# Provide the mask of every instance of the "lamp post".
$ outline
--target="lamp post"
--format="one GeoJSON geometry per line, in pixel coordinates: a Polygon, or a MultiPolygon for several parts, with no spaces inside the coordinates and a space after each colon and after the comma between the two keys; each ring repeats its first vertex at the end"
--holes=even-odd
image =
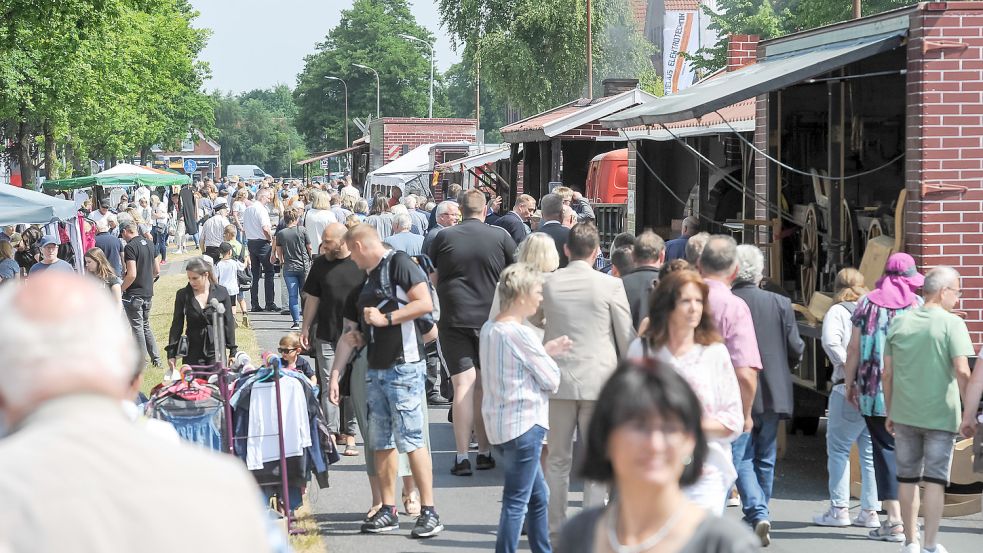
{"type": "Polygon", "coordinates": [[[375,75],[377,86],[377,111],[376,115],[377,119],[380,118],[380,81],[378,72],[374,69],[370,67],[360,64],[353,64],[354,67],[371,71],[375,75]]]}
{"type": "Polygon", "coordinates": [[[346,81],[340,78],[332,76],[326,76],[325,78],[328,80],[332,80],[341,82],[344,86],[345,94],[345,100],[344,104],[345,108],[345,146],[347,149],[350,145],[349,138],[349,133],[348,122],[349,118],[348,109],[348,87],[346,81]]]}
{"type": "Polygon", "coordinates": [[[400,34],[399,36],[404,39],[421,43],[429,47],[430,49],[430,75],[429,98],[428,118],[433,118],[433,97],[434,75],[434,68],[435,54],[434,45],[426,41],[408,34],[400,34]]]}

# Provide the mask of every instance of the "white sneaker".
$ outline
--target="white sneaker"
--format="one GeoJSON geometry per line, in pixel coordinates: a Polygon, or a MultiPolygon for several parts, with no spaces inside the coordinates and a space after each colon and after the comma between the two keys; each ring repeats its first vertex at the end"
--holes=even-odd
{"type": "Polygon", "coordinates": [[[831,506],[828,510],[819,515],[814,516],[813,520],[816,525],[830,527],[845,527],[851,525],[848,508],[831,506]]]}
{"type": "Polygon", "coordinates": [[[763,519],[754,524],[754,532],[760,540],[762,547],[768,547],[771,542],[770,534],[771,524],[769,520],[763,519]]]}
{"type": "Polygon", "coordinates": [[[930,550],[922,547],[920,553],[948,553],[947,549],[942,545],[937,543],[934,550],[930,550]]]}
{"type": "Polygon", "coordinates": [[[854,526],[869,528],[879,528],[880,524],[879,516],[877,511],[869,510],[861,510],[857,516],[853,519],[852,524],[854,526]]]}
{"type": "Polygon", "coordinates": [[[899,553],[920,553],[924,551],[921,547],[919,543],[915,542],[916,543],[909,543],[902,546],[899,553]]]}
{"type": "Polygon", "coordinates": [[[741,507],[741,501],[740,496],[736,489],[733,489],[729,495],[726,501],[726,507],[741,507]]]}

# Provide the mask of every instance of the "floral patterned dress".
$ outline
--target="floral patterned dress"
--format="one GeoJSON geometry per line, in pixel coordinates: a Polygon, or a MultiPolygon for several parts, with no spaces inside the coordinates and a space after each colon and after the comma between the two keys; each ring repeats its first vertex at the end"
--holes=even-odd
{"type": "Polygon", "coordinates": [[[887,333],[891,323],[896,316],[922,304],[923,300],[919,297],[916,303],[908,307],[896,309],[882,307],[871,302],[864,296],[858,302],[852,318],[852,324],[860,330],[860,355],[856,379],[859,390],[860,411],[863,416],[886,417],[886,410],[882,385],[883,363],[883,354],[887,333]]]}

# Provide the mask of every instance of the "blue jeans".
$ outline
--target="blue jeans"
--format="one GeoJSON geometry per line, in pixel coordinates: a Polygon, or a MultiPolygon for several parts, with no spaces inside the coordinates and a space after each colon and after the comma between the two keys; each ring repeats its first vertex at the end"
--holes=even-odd
{"type": "Polygon", "coordinates": [[[496,446],[504,465],[505,474],[502,498],[502,506],[495,548],[496,553],[514,553],[518,548],[523,521],[527,521],[528,538],[531,550],[535,553],[551,553],[547,512],[549,499],[549,495],[540,461],[541,450],[546,431],[542,426],[534,425],[531,429],[515,439],[496,446]]]}
{"type": "Polygon", "coordinates": [[[865,510],[880,510],[873,463],[871,439],[864,419],[858,409],[849,404],[843,391],[835,388],[829,396],[827,430],[826,434],[827,452],[828,486],[831,504],[836,507],[849,507],[850,491],[850,451],[853,443],[857,444],[862,481],[861,508],[865,510]]]}
{"type": "Polygon", "coordinates": [[[777,435],[779,416],[775,413],[763,413],[753,415],[753,428],[751,432],[742,434],[732,445],[733,460],[738,475],[736,484],[740,493],[745,520],[753,525],[762,520],[770,520],[770,514],[768,504],[771,497],[777,451],[777,435]]]}
{"type": "Polygon", "coordinates": [[[304,284],[305,272],[289,271],[284,270],[283,275],[287,286],[288,296],[288,303],[293,323],[299,323],[301,319],[300,315],[301,311],[300,304],[300,292],[304,284]]]}
{"type": "Polygon", "coordinates": [[[898,488],[894,436],[888,432],[885,426],[886,417],[864,416],[872,444],[874,468],[877,486],[877,493],[879,501],[898,500],[898,488]]]}
{"type": "Polygon", "coordinates": [[[365,378],[366,386],[366,412],[368,423],[370,448],[376,451],[396,449],[401,453],[408,453],[427,446],[424,432],[426,403],[425,398],[425,386],[426,366],[424,360],[413,363],[398,364],[386,369],[367,369],[365,378]]]}

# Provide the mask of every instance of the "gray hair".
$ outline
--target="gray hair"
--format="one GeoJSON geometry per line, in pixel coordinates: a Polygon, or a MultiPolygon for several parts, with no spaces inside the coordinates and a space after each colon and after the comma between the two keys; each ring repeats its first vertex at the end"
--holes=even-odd
{"type": "Polygon", "coordinates": [[[331,196],[327,193],[323,191],[314,189],[316,190],[311,191],[311,203],[312,209],[323,210],[331,209],[331,196]]]}
{"type": "Polygon", "coordinates": [[[138,225],[131,219],[128,221],[120,224],[120,232],[121,234],[125,232],[130,232],[138,234],[139,233],[138,229],[138,225]]]}
{"type": "Polygon", "coordinates": [[[398,213],[393,216],[393,228],[399,228],[401,231],[406,230],[410,230],[412,226],[412,219],[408,213],[398,213]]]}
{"type": "Polygon", "coordinates": [[[764,257],[760,249],[752,245],[743,244],[737,246],[738,273],[736,279],[737,282],[747,282],[757,285],[761,280],[763,276],[764,262],[764,257]]]}
{"type": "Polygon", "coordinates": [[[99,391],[103,394],[115,389],[122,396],[134,376],[139,357],[132,332],[116,301],[100,281],[76,275],[42,275],[25,283],[11,283],[0,288],[0,334],[8,346],[0,348],[0,364],[3,376],[0,380],[0,393],[7,404],[15,409],[28,409],[35,402],[44,398],[84,391],[99,391]],[[35,312],[37,302],[50,303],[55,298],[59,305],[57,318],[50,316],[51,308],[35,312]]]}
{"type": "Polygon", "coordinates": [[[725,235],[713,235],[709,239],[704,247],[699,260],[701,271],[708,275],[721,275],[729,272],[733,270],[737,261],[737,243],[732,237],[725,235]]]}
{"type": "Polygon", "coordinates": [[[938,266],[927,272],[924,279],[923,290],[923,294],[926,296],[937,294],[947,287],[951,287],[959,281],[960,275],[955,269],[949,266],[938,266]]]}
{"type": "Polygon", "coordinates": [[[563,199],[557,194],[551,193],[542,197],[540,201],[540,209],[542,214],[542,218],[548,220],[559,220],[562,215],[563,209],[563,199]]]}
{"type": "Polygon", "coordinates": [[[686,249],[686,260],[695,267],[701,256],[705,246],[710,237],[710,234],[705,232],[701,232],[694,235],[687,240],[686,249]]]}
{"type": "Polygon", "coordinates": [[[209,280],[213,285],[218,283],[215,273],[215,269],[211,258],[206,256],[198,256],[189,259],[185,266],[185,270],[188,271],[193,272],[201,276],[208,274],[209,280]]]}
{"type": "Polygon", "coordinates": [[[438,217],[446,214],[452,204],[457,205],[456,202],[451,201],[447,200],[439,203],[436,207],[435,217],[436,216],[438,217]]]}
{"type": "Polygon", "coordinates": [[[409,194],[402,197],[400,201],[402,205],[406,206],[407,209],[416,209],[418,203],[416,198],[413,194],[409,194]]]}
{"type": "Polygon", "coordinates": [[[536,285],[542,285],[544,278],[543,273],[529,264],[520,262],[509,266],[502,271],[497,288],[500,300],[501,310],[509,309],[515,301],[522,296],[531,294],[536,285]]]}

